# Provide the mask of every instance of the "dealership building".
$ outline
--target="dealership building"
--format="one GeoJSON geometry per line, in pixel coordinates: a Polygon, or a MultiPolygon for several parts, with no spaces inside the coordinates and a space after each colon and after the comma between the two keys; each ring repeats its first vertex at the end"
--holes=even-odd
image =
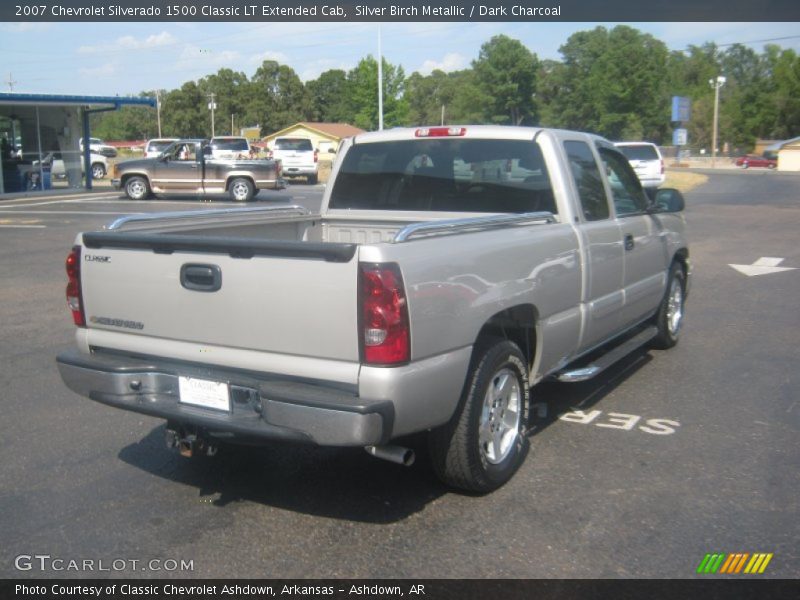
{"type": "Polygon", "coordinates": [[[0,152],[2,156],[2,169],[0,173],[0,195],[57,188],[92,189],[92,155],[88,144],[81,145],[81,140],[90,138],[90,114],[117,109],[127,105],[156,107],[155,98],[86,96],[0,93],[0,152]]]}

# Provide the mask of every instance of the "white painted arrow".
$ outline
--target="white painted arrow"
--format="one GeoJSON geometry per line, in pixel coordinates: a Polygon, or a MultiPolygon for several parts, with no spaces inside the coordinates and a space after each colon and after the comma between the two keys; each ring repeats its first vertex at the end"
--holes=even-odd
{"type": "Polygon", "coordinates": [[[795,270],[797,268],[787,267],[783,267],[777,266],[785,259],[776,257],[761,257],[751,265],[728,264],[734,269],[748,276],[754,276],[775,273],[785,271],[795,270]]]}

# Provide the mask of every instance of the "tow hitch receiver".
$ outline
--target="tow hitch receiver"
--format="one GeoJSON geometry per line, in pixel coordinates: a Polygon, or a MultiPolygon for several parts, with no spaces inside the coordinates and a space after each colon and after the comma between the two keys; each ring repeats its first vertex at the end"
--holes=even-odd
{"type": "Polygon", "coordinates": [[[203,436],[197,428],[173,423],[168,423],[165,433],[165,441],[168,448],[178,448],[180,455],[189,458],[198,455],[213,456],[217,454],[218,450],[218,446],[203,436]]]}

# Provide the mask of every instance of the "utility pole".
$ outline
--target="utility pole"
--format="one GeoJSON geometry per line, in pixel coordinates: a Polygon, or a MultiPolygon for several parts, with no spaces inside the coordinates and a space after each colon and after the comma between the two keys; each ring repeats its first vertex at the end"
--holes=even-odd
{"type": "Polygon", "coordinates": [[[378,29],[378,102],[379,124],[379,131],[382,131],[384,127],[383,114],[383,85],[382,62],[381,28],[379,24],[378,29]]]}
{"type": "Polygon", "coordinates": [[[712,144],[712,168],[715,168],[717,148],[718,130],[719,94],[720,89],[726,82],[726,78],[720,74],[714,79],[710,79],[709,83],[715,92],[713,121],[712,144]]]}
{"type": "Polygon", "coordinates": [[[211,137],[215,137],[215,119],[214,112],[216,108],[216,104],[214,101],[215,97],[215,93],[210,93],[208,96],[210,99],[208,106],[211,113],[211,137]]]}
{"type": "Polygon", "coordinates": [[[161,120],[160,99],[160,90],[156,90],[156,101],[157,115],[158,137],[161,138],[162,136],[161,120]]]}
{"type": "Polygon", "coordinates": [[[8,85],[10,94],[11,93],[13,93],[13,89],[15,84],[19,82],[13,80],[12,74],[13,73],[9,72],[9,77],[6,83],[8,85]]]}
{"type": "Polygon", "coordinates": [[[235,135],[234,130],[234,120],[235,114],[232,113],[231,116],[231,136],[233,136],[235,135]]]}

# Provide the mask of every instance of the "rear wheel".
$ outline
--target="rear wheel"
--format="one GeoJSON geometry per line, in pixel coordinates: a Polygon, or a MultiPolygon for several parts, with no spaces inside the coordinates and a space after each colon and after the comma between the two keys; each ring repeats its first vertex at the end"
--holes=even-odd
{"type": "Polygon", "coordinates": [[[101,163],[94,163],[91,168],[92,174],[93,179],[101,179],[106,176],[106,171],[105,166],[101,163]]]}
{"type": "Polygon", "coordinates": [[[254,197],[254,187],[251,181],[245,178],[236,178],[229,184],[229,192],[233,200],[239,202],[248,202],[254,197]]]}
{"type": "Polygon", "coordinates": [[[433,465],[440,479],[448,485],[466,490],[485,493],[495,490],[510,480],[523,462],[528,450],[528,441],[525,435],[527,420],[529,394],[526,363],[518,346],[507,340],[493,337],[477,350],[457,411],[449,423],[431,432],[430,446],[433,465]]]}
{"type": "Polygon", "coordinates": [[[318,175],[316,174],[312,174],[314,175],[309,175],[307,179],[308,179],[308,183],[314,185],[312,184],[317,184],[318,180],[318,175]]]}
{"type": "Polygon", "coordinates": [[[659,331],[653,342],[654,348],[667,349],[675,346],[678,342],[684,314],[684,309],[686,282],[685,272],[679,263],[673,263],[669,273],[666,292],[656,316],[656,325],[659,331]]]}
{"type": "Polygon", "coordinates": [[[145,200],[150,194],[149,184],[145,178],[138,176],[134,176],[127,180],[124,187],[126,195],[133,200],[145,200]]]}

